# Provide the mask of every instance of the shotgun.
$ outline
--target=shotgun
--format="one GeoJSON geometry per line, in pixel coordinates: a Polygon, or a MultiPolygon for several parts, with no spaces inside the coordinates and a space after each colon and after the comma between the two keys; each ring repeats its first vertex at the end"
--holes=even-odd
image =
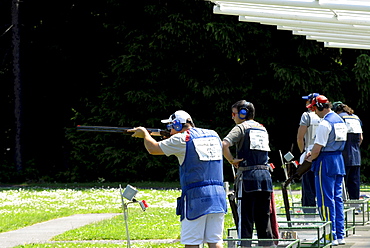
{"type": "MultiPolygon", "coordinates": [[[[302,163],[302,164],[298,166],[296,172],[282,184],[282,192],[284,204],[286,215],[287,221],[291,221],[290,211],[290,207],[289,202],[287,188],[294,179],[300,179],[302,176],[304,174],[311,169],[311,167],[312,163],[306,160],[302,163]]],[[[291,227],[291,223],[288,223],[288,226],[291,227]]]]}
{"type": "Polygon", "coordinates": [[[305,160],[303,163],[298,166],[296,172],[289,178],[283,183],[283,185],[285,188],[295,179],[300,179],[303,175],[304,174],[311,169],[312,162],[305,160]]]}
{"type": "Polygon", "coordinates": [[[232,211],[232,215],[234,220],[235,227],[238,228],[239,218],[237,209],[236,198],[236,192],[230,192],[227,196],[229,201],[230,207],[232,211]]]}
{"type": "MultiPolygon", "coordinates": [[[[120,127],[100,126],[88,126],[78,125],[77,127],[77,131],[96,132],[104,132],[117,133],[121,133],[125,135],[131,135],[134,133],[132,132],[128,132],[126,131],[134,128],[132,127],[120,127]]],[[[155,128],[146,128],[150,135],[155,136],[160,136],[163,138],[168,138],[170,137],[170,133],[168,130],[164,130],[155,128]]]]}

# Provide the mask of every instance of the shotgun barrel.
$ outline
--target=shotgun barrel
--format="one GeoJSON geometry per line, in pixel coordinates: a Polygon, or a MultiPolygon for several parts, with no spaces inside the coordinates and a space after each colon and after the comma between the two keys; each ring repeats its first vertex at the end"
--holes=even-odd
{"type": "MultiPolygon", "coordinates": [[[[134,133],[130,132],[126,132],[129,130],[134,128],[132,127],[121,127],[101,126],[88,126],[78,125],[77,127],[77,131],[94,132],[104,132],[117,133],[121,133],[127,135],[131,135],[134,133]]],[[[166,138],[170,137],[170,133],[169,131],[156,128],[146,128],[149,133],[153,136],[160,136],[166,138]]]]}

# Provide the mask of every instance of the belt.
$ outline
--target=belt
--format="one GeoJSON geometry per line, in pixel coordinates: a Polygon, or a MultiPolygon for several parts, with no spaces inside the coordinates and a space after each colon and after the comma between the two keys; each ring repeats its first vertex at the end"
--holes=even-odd
{"type": "MultiPolygon", "coordinates": [[[[238,192],[239,188],[238,189],[239,184],[238,182],[243,180],[243,171],[256,170],[270,170],[268,171],[272,172],[272,168],[270,166],[266,165],[253,165],[255,166],[250,166],[238,167],[234,183],[235,187],[235,191],[238,192]]],[[[236,194],[237,196],[237,193],[236,194]]]]}

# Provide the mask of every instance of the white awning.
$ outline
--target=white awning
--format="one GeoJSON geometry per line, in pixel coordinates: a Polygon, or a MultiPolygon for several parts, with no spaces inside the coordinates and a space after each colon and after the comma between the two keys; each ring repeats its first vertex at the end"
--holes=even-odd
{"type": "Polygon", "coordinates": [[[323,42],[326,47],[348,48],[361,49],[370,49],[370,0],[278,0],[209,0],[215,4],[213,11],[215,14],[234,15],[239,16],[239,21],[251,22],[255,22],[267,25],[275,25],[278,29],[285,30],[291,30],[294,35],[304,35],[308,39],[323,42]]]}

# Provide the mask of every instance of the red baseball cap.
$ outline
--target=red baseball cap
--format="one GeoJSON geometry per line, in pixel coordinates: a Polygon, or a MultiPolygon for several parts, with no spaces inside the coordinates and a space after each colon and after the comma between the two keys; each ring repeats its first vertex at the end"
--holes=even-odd
{"type": "Polygon", "coordinates": [[[307,105],[306,108],[311,108],[317,104],[318,103],[327,103],[329,102],[327,98],[323,95],[320,95],[316,97],[312,99],[312,100],[311,104],[307,105]]]}

